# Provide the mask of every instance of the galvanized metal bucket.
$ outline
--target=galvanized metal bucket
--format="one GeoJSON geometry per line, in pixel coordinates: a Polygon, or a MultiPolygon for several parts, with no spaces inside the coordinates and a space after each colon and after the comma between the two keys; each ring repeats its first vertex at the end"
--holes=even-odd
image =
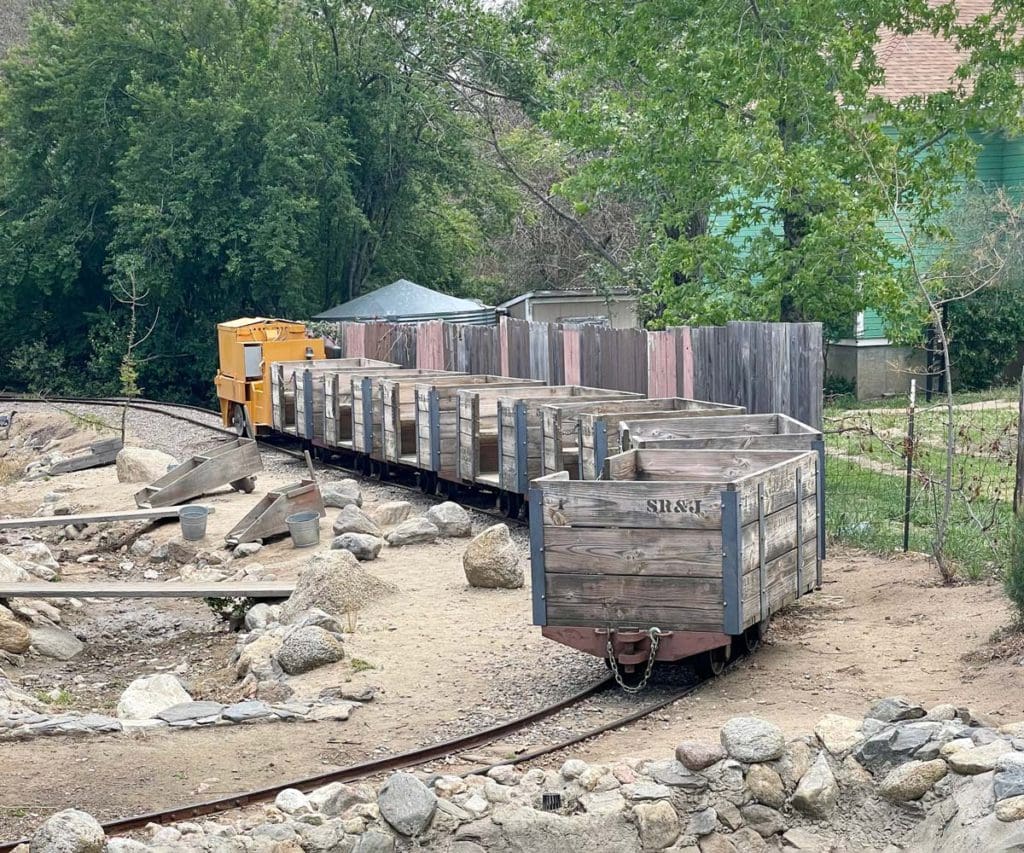
{"type": "Polygon", "coordinates": [[[197,541],[205,538],[209,511],[206,507],[191,505],[180,508],[179,517],[183,540],[191,541],[197,541]]]}
{"type": "Polygon", "coordinates": [[[315,546],[320,542],[320,514],[315,511],[304,511],[287,516],[286,521],[294,547],[299,548],[315,546]]]}

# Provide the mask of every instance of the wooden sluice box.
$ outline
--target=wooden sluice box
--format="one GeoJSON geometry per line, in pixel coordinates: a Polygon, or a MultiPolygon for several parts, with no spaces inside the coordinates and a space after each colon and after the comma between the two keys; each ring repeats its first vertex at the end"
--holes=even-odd
{"type": "Polygon", "coordinates": [[[642,641],[654,627],[662,632],[655,659],[675,660],[701,653],[723,666],[735,639],[750,639],[773,612],[820,585],[824,540],[823,516],[818,493],[820,456],[815,451],[629,450],[607,459],[602,481],[569,480],[566,471],[532,480],[530,530],[534,621],[548,638],[605,658],[610,640],[619,663],[631,665],[646,662],[651,643],[642,641]]]}

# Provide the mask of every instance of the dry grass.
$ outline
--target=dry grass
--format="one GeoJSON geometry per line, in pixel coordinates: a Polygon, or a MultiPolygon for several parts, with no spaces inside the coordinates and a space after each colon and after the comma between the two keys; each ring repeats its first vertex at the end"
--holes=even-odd
{"type": "Polygon", "coordinates": [[[0,459],[0,485],[7,485],[19,479],[22,472],[22,468],[12,460],[4,459],[0,459]]]}

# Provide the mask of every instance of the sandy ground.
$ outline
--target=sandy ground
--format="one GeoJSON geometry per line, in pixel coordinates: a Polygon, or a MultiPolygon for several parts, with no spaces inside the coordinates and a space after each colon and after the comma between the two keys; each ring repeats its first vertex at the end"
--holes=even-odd
{"type": "MultiPolygon", "coordinates": [[[[312,774],[386,752],[400,751],[518,715],[589,684],[605,674],[601,662],[543,640],[530,624],[529,590],[493,591],[469,589],[460,568],[463,542],[452,540],[404,549],[387,549],[367,568],[398,586],[398,592],[365,608],[346,644],[348,654],[373,666],[358,673],[346,662],[291,680],[299,696],[342,683],[374,685],[379,696],[343,723],[275,724],[81,739],[49,738],[0,746],[0,839],[18,835],[51,811],[74,805],[106,818],[166,807],[312,774]]],[[[724,677],[656,716],[573,749],[576,756],[603,761],[625,756],[667,756],[680,739],[715,736],[715,729],[732,715],[751,712],[771,718],[792,735],[806,733],[826,711],[860,716],[873,699],[897,693],[923,703],[958,702],[999,723],[1024,718],[1024,669],[1014,660],[973,661],[964,656],[987,649],[992,633],[1009,621],[1007,606],[997,585],[941,587],[935,570],[922,557],[884,558],[835,549],[826,564],[824,589],[775,618],[765,647],[724,677]]],[[[75,691],[83,707],[109,708],[121,683],[184,662],[203,696],[225,699],[232,689],[223,667],[235,640],[197,603],[151,600],[139,605],[147,615],[131,623],[132,605],[89,606],[69,619],[73,626],[123,627],[124,640],[91,641],[88,653],[66,665],[40,659],[6,674],[15,680],[35,676],[31,689],[85,680],[75,691]],[[111,685],[91,692],[84,685],[107,682],[111,685]]],[[[16,483],[0,489],[4,513],[31,512],[61,480],[73,485],[72,500],[81,507],[130,507],[134,486],[119,485],[111,467],[43,483],[16,483]]],[[[211,548],[267,487],[297,479],[302,468],[267,452],[268,467],[252,496],[223,493],[205,500],[217,508],[208,533],[211,548]]],[[[280,540],[253,557],[282,577],[292,576],[309,556],[280,540]]],[[[402,497],[424,511],[427,499],[369,482],[363,489],[367,506],[402,497]]],[[[109,556],[98,566],[71,563],[67,575],[114,572],[121,557],[109,556]]],[[[177,532],[168,524],[153,534],[159,540],[177,532]]],[[[592,725],[593,715],[579,711],[580,729],[592,725]]],[[[481,752],[487,757],[502,758],[502,745],[481,752]]],[[[526,562],[525,531],[515,533],[526,562]]],[[[477,514],[475,530],[494,522],[477,514]]],[[[325,545],[329,538],[329,519],[321,529],[325,545]]]]}

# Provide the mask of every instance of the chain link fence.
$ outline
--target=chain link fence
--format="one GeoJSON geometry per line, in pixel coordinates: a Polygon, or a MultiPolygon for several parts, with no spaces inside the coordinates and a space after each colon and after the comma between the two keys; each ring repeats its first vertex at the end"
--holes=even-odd
{"type": "Polygon", "coordinates": [[[959,403],[950,411],[944,400],[913,407],[906,400],[902,407],[890,406],[845,409],[831,408],[825,411],[827,500],[826,526],[831,539],[877,552],[912,551],[935,555],[937,523],[941,517],[948,486],[951,502],[949,525],[942,551],[953,572],[969,580],[1000,573],[1009,561],[1013,530],[1013,507],[1020,407],[1013,391],[1006,398],[959,403]],[[952,466],[947,465],[947,424],[951,416],[953,429],[952,466]]]}

